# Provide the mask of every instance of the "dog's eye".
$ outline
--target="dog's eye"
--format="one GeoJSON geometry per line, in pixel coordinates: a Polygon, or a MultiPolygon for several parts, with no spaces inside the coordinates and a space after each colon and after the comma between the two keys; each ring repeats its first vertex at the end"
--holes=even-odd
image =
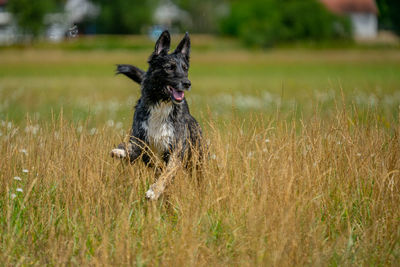
{"type": "Polygon", "coordinates": [[[167,64],[166,66],[165,64],[165,69],[170,71],[174,71],[176,69],[176,65],[174,64],[167,64]]]}
{"type": "Polygon", "coordinates": [[[182,67],[184,71],[188,71],[188,69],[187,65],[182,65],[182,67]]]}

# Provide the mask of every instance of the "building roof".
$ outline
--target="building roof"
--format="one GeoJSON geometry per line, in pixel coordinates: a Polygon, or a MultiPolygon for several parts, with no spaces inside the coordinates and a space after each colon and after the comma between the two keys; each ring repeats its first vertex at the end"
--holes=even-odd
{"type": "Polygon", "coordinates": [[[379,12],[378,11],[375,0],[320,0],[329,10],[335,13],[340,14],[344,14],[357,12],[364,13],[373,13],[377,14],[379,12]]]}

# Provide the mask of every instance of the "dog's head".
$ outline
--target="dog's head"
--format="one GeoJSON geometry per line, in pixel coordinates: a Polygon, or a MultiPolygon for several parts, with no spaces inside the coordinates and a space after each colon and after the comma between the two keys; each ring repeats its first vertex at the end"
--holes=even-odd
{"type": "Polygon", "coordinates": [[[173,53],[168,53],[170,46],[170,35],[168,31],[164,31],[160,36],[156,43],[154,51],[148,60],[149,68],[143,79],[142,87],[146,94],[150,95],[153,100],[171,100],[173,103],[178,104],[182,103],[184,99],[184,91],[190,89],[191,83],[188,76],[190,49],[190,39],[187,32],[173,53]]]}

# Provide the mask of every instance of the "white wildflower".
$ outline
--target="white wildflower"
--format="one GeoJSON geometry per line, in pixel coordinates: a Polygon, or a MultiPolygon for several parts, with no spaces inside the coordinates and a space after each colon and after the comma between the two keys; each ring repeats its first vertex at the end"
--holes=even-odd
{"type": "Polygon", "coordinates": [[[109,127],[113,127],[114,125],[114,121],[112,120],[108,120],[107,123],[108,128],[109,127]]]}
{"type": "Polygon", "coordinates": [[[27,169],[23,169],[22,172],[24,173],[28,173],[30,171],[27,169]]]}
{"type": "Polygon", "coordinates": [[[25,131],[27,133],[33,133],[31,134],[36,135],[39,130],[39,125],[29,125],[31,126],[26,126],[25,131]]]}
{"type": "Polygon", "coordinates": [[[270,141],[271,140],[267,138],[266,140],[265,138],[265,143],[269,143],[270,141]]]}
{"type": "Polygon", "coordinates": [[[17,176],[16,175],[13,179],[17,181],[22,181],[21,177],[17,176]]]}
{"type": "Polygon", "coordinates": [[[16,194],[14,193],[11,194],[11,199],[15,199],[16,198],[16,194]]]}
{"type": "Polygon", "coordinates": [[[27,155],[28,155],[28,153],[26,149],[20,149],[19,152],[24,154],[27,155]]]}
{"type": "Polygon", "coordinates": [[[215,154],[212,154],[211,157],[211,159],[215,160],[217,158],[215,154]]]}
{"type": "Polygon", "coordinates": [[[22,194],[23,190],[22,188],[17,188],[16,190],[17,192],[21,192],[22,194]]]}
{"type": "Polygon", "coordinates": [[[258,97],[250,95],[241,95],[236,98],[235,99],[235,103],[239,108],[246,109],[258,109],[262,108],[264,103],[263,100],[258,97]]]}
{"type": "Polygon", "coordinates": [[[80,133],[82,132],[83,128],[82,126],[78,126],[77,128],[77,132],[80,133]]]}
{"type": "Polygon", "coordinates": [[[92,128],[90,131],[90,135],[95,135],[97,133],[97,129],[96,128],[92,128]]]}
{"type": "Polygon", "coordinates": [[[110,101],[104,105],[107,107],[109,111],[113,112],[117,111],[120,105],[119,102],[111,100],[112,101],[110,101]]]}

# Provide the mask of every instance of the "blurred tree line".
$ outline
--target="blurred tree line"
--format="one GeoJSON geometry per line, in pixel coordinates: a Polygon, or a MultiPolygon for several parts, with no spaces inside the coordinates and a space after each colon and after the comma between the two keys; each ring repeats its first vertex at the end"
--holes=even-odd
{"type": "Polygon", "coordinates": [[[92,0],[93,3],[98,4],[101,8],[100,15],[93,21],[89,21],[86,23],[94,23],[96,27],[96,33],[116,34],[143,33],[147,27],[152,25],[153,21],[153,15],[159,4],[173,4],[183,11],[190,15],[191,21],[190,25],[177,24],[182,30],[200,33],[217,33],[218,29],[220,16],[215,8],[227,1],[221,0],[112,0],[92,0]]]}
{"type": "Polygon", "coordinates": [[[336,16],[331,13],[317,0],[287,0],[283,1],[279,0],[263,0],[241,1],[231,1],[230,11],[229,15],[221,20],[221,29],[222,33],[240,37],[243,40],[249,45],[266,46],[270,46],[278,42],[286,42],[296,40],[313,40],[317,41],[349,36],[350,30],[350,24],[346,18],[336,16]]]}
{"type": "MultiPolygon", "coordinates": [[[[183,10],[189,14],[192,20],[192,24],[188,30],[192,32],[205,33],[218,33],[220,28],[220,21],[223,16],[227,13],[229,5],[229,0],[172,0],[173,3],[183,10]]],[[[187,26],[183,25],[183,28],[187,28],[187,26]]]]}
{"type": "Polygon", "coordinates": [[[144,26],[152,24],[152,15],[159,1],[157,0],[90,0],[94,3],[100,6],[101,8],[99,16],[92,21],[84,22],[87,24],[94,23],[96,29],[96,33],[107,34],[139,34],[144,26]]]}
{"type": "MultiPolygon", "coordinates": [[[[323,40],[339,38],[345,38],[351,35],[348,19],[334,15],[326,10],[319,0],[250,0],[246,1],[238,0],[90,0],[100,7],[100,13],[96,18],[81,22],[81,27],[92,26],[92,33],[113,34],[132,34],[143,33],[145,29],[154,23],[153,16],[155,10],[160,4],[165,3],[173,4],[190,16],[191,23],[186,25],[179,25],[181,30],[186,30],[197,33],[217,33],[239,37],[249,45],[268,46],[278,42],[289,42],[295,40],[323,40]]],[[[37,36],[43,31],[45,15],[50,12],[61,12],[67,0],[10,0],[7,6],[8,10],[13,13],[21,32],[37,36]]],[[[380,11],[379,20],[381,28],[393,30],[400,34],[400,0],[376,0],[380,11]]]]}
{"type": "Polygon", "coordinates": [[[394,31],[398,34],[400,34],[400,1],[398,0],[377,0],[377,3],[379,11],[379,27],[382,29],[390,30],[394,31]]]}
{"type": "Polygon", "coordinates": [[[44,18],[46,14],[52,11],[58,10],[62,4],[62,0],[36,0],[33,2],[30,0],[10,0],[6,6],[8,10],[14,15],[14,18],[22,34],[28,35],[32,35],[34,37],[39,35],[43,29],[44,25],[44,18]]]}

